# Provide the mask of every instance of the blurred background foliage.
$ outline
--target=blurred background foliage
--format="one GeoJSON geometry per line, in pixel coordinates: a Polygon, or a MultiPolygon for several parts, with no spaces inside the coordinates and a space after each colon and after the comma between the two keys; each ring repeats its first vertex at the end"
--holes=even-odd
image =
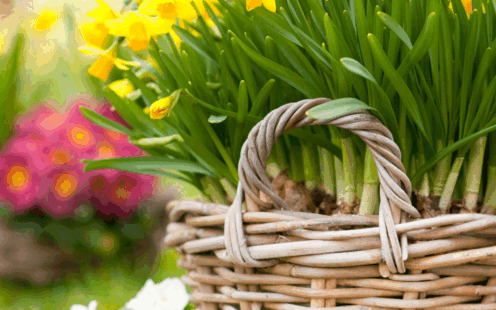
{"type": "MultiPolygon", "coordinates": [[[[44,274],[15,276],[23,270],[12,270],[12,275],[4,277],[0,272],[0,309],[69,309],[72,304],[87,304],[92,300],[98,300],[98,309],[119,309],[139,291],[147,279],[151,278],[157,283],[168,277],[180,276],[185,272],[176,266],[177,254],[172,250],[161,251],[159,247],[165,224],[164,214],[157,216],[157,212],[165,203],[156,202],[142,206],[130,216],[123,218],[108,217],[98,213],[92,206],[81,205],[72,216],[61,219],[55,219],[46,214],[33,210],[17,215],[6,205],[0,204],[0,251],[15,247],[17,252],[12,252],[28,264],[40,258],[22,254],[22,244],[28,247],[34,247],[46,255],[56,253],[58,261],[55,280],[43,281],[44,274]]],[[[87,68],[93,60],[76,51],[83,42],[78,25],[86,20],[86,12],[99,5],[95,1],[17,0],[0,7],[0,43],[0,98],[4,98],[0,103],[0,119],[4,120],[0,128],[0,150],[13,134],[13,126],[17,116],[31,111],[30,107],[48,101],[56,102],[62,109],[69,109],[62,106],[67,99],[75,94],[89,94],[98,99],[103,99],[101,82],[88,74],[87,68]],[[46,9],[57,13],[57,21],[48,29],[41,31],[33,29],[38,15],[46,9]]],[[[192,187],[177,181],[163,178],[159,186],[163,188],[171,188],[183,197],[195,197],[198,193],[192,187]]],[[[121,1],[106,1],[117,8],[121,1]]],[[[0,265],[7,262],[0,252],[0,265]]]]}

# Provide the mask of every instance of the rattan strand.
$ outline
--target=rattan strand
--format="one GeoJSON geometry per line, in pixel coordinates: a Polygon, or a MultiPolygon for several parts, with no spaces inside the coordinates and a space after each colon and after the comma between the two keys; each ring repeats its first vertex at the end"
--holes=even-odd
{"type": "Polygon", "coordinates": [[[163,245],[174,248],[184,256],[177,262],[179,267],[188,269],[188,275],[181,279],[193,289],[191,300],[204,310],[258,310],[262,309],[289,310],[305,310],[310,308],[351,310],[402,309],[496,309],[496,217],[482,214],[463,214],[445,215],[427,219],[415,219],[419,214],[410,204],[411,186],[402,166],[399,149],[393,141],[390,132],[374,117],[365,111],[358,111],[329,120],[317,121],[304,116],[308,109],[327,101],[327,99],[314,99],[286,105],[272,112],[252,130],[243,148],[239,165],[240,181],[232,207],[217,204],[183,200],[171,202],[167,207],[170,221],[163,245]],[[290,211],[285,202],[272,191],[266,172],[266,162],[273,144],[278,137],[291,128],[321,124],[332,125],[349,130],[363,139],[372,152],[379,171],[381,203],[379,216],[337,215],[331,216],[290,211]],[[241,208],[246,202],[246,212],[241,208]]]}

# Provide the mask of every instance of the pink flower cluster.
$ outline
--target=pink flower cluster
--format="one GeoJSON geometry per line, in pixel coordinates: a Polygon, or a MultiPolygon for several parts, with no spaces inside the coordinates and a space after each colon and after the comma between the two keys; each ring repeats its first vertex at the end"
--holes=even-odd
{"type": "Polygon", "coordinates": [[[54,216],[70,215],[81,202],[89,201],[106,215],[113,213],[120,217],[130,215],[140,202],[151,197],[156,177],[116,171],[111,169],[83,172],[84,165],[81,159],[99,159],[117,157],[140,156],[145,154],[141,149],[129,143],[127,136],[121,133],[102,128],[88,121],[81,113],[79,107],[84,106],[92,110],[124,125],[126,124],[108,104],[96,106],[88,98],[71,103],[71,109],[65,113],[58,112],[47,106],[41,106],[32,112],[23,116],[16,124],[16,134],[3,148],[0,158],[0,201],[5,201],[11,205],[18,214],[31,208],[38,207],[54,216]]]}

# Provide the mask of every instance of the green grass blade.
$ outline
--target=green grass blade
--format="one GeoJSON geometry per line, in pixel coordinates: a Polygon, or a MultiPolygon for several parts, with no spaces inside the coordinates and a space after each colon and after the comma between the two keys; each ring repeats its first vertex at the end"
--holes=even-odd
{"type": "Polygon", "coordinates": [[[131,137],[135,136],[135,133],[126,127],[95,112],[91,110],[84,107],[80,107],[80,110],[83,115],[84,116],[90,121],[98,126],[123,133],[131,137]]]}
{"type": "Polygon", "coordinates": [[[309,98],[315,98],[319,97],[319,91],[310,83],[304,79],[299,75],[283,66],[274,62],[259,54],[252,50],[240,40],[235,36],[234,38],[250,58],[262,68],[264,68],[268,71],[286,82],[294,87],[299,90],[309,98]]]}
{"type": "Polygon", "coordinates": [[[203,174],[213,176],[213,173],[197,163],[190,161],[179,159],[145,156],[147,157],[135,157],[113,158],[98,160],[82,160],[86,165],[83,171],[91,171],[101,169],[113,169],[123,171],[135,172],[141,170],[172,170],[203,174]]]}
{"type": "Polygon", "coordinates": [[[367,36],[374,56],[377,62],[381,67],[397,91],[410,116],[429,142],[432,139],[430,128],[425,126],[416,101],[407,84],[395,69],[393,65],[389,61],[380,44],[372,33],[367,36]]]}

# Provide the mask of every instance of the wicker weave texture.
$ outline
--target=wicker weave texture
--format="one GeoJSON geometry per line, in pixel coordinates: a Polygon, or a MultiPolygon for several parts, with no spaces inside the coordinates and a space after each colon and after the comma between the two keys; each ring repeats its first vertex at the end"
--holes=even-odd
{"type": "Polygon", "coordinates": [[[323,121],[317,121],[305,116],[307,110],[329,100],[321,98],[288,104],[273,111],[252,129],[243,147],[239,164],[240,182],[234,202],[229,206],[193,201],[173,201],[166,207],[170,218],[164,246],[176,248],[184,257],[177,262],[179,266],[189,270],[183,281],[194,289],[190,298],[204,310],[263,309],[297,310],[310,308],[341,309],[496,309],[496,216],[477,214],[456,214],[418,220],[419,213],[410,203],[411,186],[401,161],[401,154],[388,129],[364,109],[323,121]],[[318,214],[289,211],[286,203],[273,192],[266,174],[266,163],[275,140],[286,131],[298,127],[323,124],[347,129],[362,138],[371,151],[379,172],[381,202],[379,216],[340,215],[329,216],[318,214]],[[246,202],[246,210],[241,209],[246,202]]]}

